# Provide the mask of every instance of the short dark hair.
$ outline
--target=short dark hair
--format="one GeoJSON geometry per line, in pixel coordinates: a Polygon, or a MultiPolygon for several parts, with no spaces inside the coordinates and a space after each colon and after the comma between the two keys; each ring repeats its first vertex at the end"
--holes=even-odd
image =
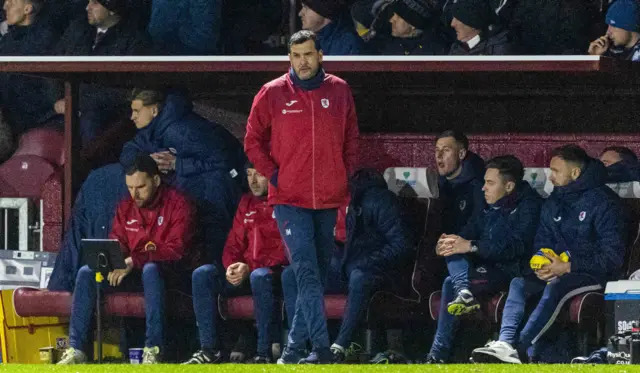
{"type": "Polygon", "coordinates": [[[486,169],[491,169],[489,168],[497,169],[503,178],[508,181],[518,182],[522,180],[524,176],[524,168],[522,162],[516,157],[512,155],[504,155],[502,156],[498,156],[491,159],[486,163],[486,169]]]}
{"type": "Polygon", "coordinates": [[[144,106],[153,105],[158,105],[159,110],[161,110],[163,106],[166,99],[166,94],[164,91],[144,88],[134,88],[131,92],[129,97],[130,101],[141,100],[144,106]]]}
{"type": "Polygon", "coordinates": [[[583,170],[589,161],[590,158],[584,149],[577,145],[573,144],[569,144],[557,148],[553,150],[551,154],[551,158],[557,157],[567,162],[573,163],[583,170]]]}
{"type": "Polygon", "coordinates": [[[320,50],[316,33],[312,31],[308,30],[300,30],[292,35],[289,41],[288,46],[288,51],[291,52],[291,46],[296,45],[302,44],[310,40],[313,40],[316,50],[320,50]]]}
{"type": "Polygon", "coordinates": [[[453,137],[457,143],[458,143],[463,146],[464,150],[468,150],[469,145],[469,141],[466,135],[463,133],[459,131],[453,130],[446,130],[436,137],[436,142],[440,139],[449,137],[453,137]]]}
{"type": "Polygon", "coordinates": [[[638,159],[637,155],[630,149],[626,147],[620,146],[611,146],[605,148],[600,155],[610,151],[616,152],[625,163],[637,163],[638,159]]]}
{"type": "Polygon", "coordinates": [[[26,0],[27,3],[31,5],[33,9],[32,12],[33,15],[38,15],[42,10],[45,6],[45,0],[26,0]]]}
{"type": "Polygon", "coordinates": [[[126,169],[126,175],[130,176],[137,172],[143,172],[147,174],[151,177],[153,177],[160,174],[160,172],[156,162],[150,155],[143,153],[139,153],[135,158],[133,163],[126,169]]]}

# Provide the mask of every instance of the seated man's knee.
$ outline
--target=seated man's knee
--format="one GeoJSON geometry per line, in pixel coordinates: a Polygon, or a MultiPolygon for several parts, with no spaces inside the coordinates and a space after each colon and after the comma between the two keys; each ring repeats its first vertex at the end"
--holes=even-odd
{"type": "Polygon", "coordinates": [[[257,268],[250,273],[250,281],[251,285],[260,284],[271,280],[273,271],[269,268],[257,268]]]}
{"type": "Polygon", "coordinates": [[[85,265],[78,270],[76,277],[76,282],[81,281],[83,281],[87,279],[93,279],[95,275],[94,276],[94,271],[90,269],[88,265],[85,265]]]}
{"type": "Polygon", "coordinates": [[[369,273],[363,271],[359,269],[353,269],[349,275],[349,291],[360,290],[370,286],[372,284],[372,280],[373,276],[369,273]]]}
{"type": "Polygon", "coordinates": [[[144,264],[142,272],[144,277],[145,276],[158,274],[160,270],[158,264],[157,264],[153,262],[149,262],[145,264],[144,264]]]}
{"type": "Polygon", "coordinates": [[[208,264],[199,267],[194,270],[192,274],[192,282],[194,285],[206,283],[213,280],[214,277],[218,276],[219,273],[215,265],[208,264]]]}
{"type": "Polygon", "coordinates": [[[521,277],[517,277],[512,280],[510,284],[509,293],[513,292],[512,291],[516,292],[520,292],[524,291],[525,283],[525,279],[521,277]]]}

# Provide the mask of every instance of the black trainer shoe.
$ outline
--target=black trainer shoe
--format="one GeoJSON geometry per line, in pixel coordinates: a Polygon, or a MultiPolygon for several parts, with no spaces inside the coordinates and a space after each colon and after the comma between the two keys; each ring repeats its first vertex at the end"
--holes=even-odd
{"type": "Polygon", "coordinates": [[[334,356],[330,349],[326,348],[327,349],[319,349],[310,353],[307,357],[300,360],[298,364],[329,364],[333,363],[334,356]]]}
{"type": "Polygon", "coordinates": [[[267,357],[261,356],[256,356],[249,362],[252,364],[271,364],[271,359],[267,357]]]}
{"type": "Polygon", "coordinates": [[[405,355],[397,351],[391,350],[386,351],[378,353],[368,363],[375,364],[406,364],[410,363],[410,362],[405,355]]]}
{"type": "Polygon", "coordinates": [[[190,359],[183,363],[183,365],[192,364],[217,364],[222,362],[222,355],[220,351],[209,352],[202,350],[200,350],[193,354],[193,355],[190,359]]]}
{"type": "Polygon", "coordinates": [[[298,364],[300,361],[305,355],[304,351],[295,350],[288,348],[290,347],[285,347],[285,348],[281,356],[277,361],[277,364],[298,364]]]}
{"type": "Polygon", "coordinates": [[[330,349],[330,350],[333,355],[333,363],[340,364],[340,363],[344,363],[346,359],[346,354],[345,350],[341,346],[334,344],[333,344],[330,349]]]}
{"type": "Polygon", "coordinates": [[[431,355],[427,355],[426,359],[423,362],[423,364],[445,364],[444,360],[435,358],[435,357],[431,355]]]}

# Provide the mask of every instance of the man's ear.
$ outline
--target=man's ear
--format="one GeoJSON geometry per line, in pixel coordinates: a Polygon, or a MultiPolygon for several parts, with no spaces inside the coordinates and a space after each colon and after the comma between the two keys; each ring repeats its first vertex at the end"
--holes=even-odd
{"type": "Polygon", "coordinates": [[[460,149],[458,155],[460,161],[464,160],[465,159],[467,154],[467,150],[463,148],[464,149],[460,149]]]}
{"type": "Polygon", "coordinates": [[[26,4],[24,8],[24,14],[28,15],[33,14],[33,5],[31,4],[26,4]]]}
{"type": "Polygon", "coordinates": [[[158,106],[156,105],[154,105],[151,110],[152,110],[152,115],[155,119],[159,113],[158,106]]]}
{"type": "Polygon", "coordinates": [[[506,185],[506,189],[507,193],[511,193],[515,190],[516,184],[514,181],[508,181],[506,185]]]}
{"type": "Polygon", "coordinates": [[[581,175],[582,171],[579,167],[573,167],[571,171],[571,177],[573,181],[577,180],[581,175]]]}
{"type": "Polygon", "coordinates": [[[161,183],[161,179],[160,175],[155,175],[153,178],[154,184],[157,188],[161,183]]]}

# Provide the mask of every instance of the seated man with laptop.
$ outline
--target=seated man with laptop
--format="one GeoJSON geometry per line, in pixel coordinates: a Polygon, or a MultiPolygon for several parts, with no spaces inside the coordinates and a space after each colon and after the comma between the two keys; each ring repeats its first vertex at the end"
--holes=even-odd
{"type": "Polygon", "coordinates": [[[162,184],[157,164],[150,156],[140,154],[126,171],[125,181],[131,197],[119,202],[110,235],[111,241],[83,240],[83,254],[85,265],[78,271],[73,297],[69,336],[70,347],[65,351],[59,364],[74,364],[87,362],[87,357],[83,351],[89,341],[88,335],[96,301],[96,275],[94,270],[98,255],[93,253],[97,244],[120,246],[125,263],[114,263],[113,254],[105,281],[101,282],[105,291],[144,291],[146,322],[146,339],[142,363],[151,364],[158,362],[163,343],[164,321],[165,281],[182,272],[194,268],[195,260],[193,246],[195,226],[193,207],[186,197],[172,187],[162,184]]]}

